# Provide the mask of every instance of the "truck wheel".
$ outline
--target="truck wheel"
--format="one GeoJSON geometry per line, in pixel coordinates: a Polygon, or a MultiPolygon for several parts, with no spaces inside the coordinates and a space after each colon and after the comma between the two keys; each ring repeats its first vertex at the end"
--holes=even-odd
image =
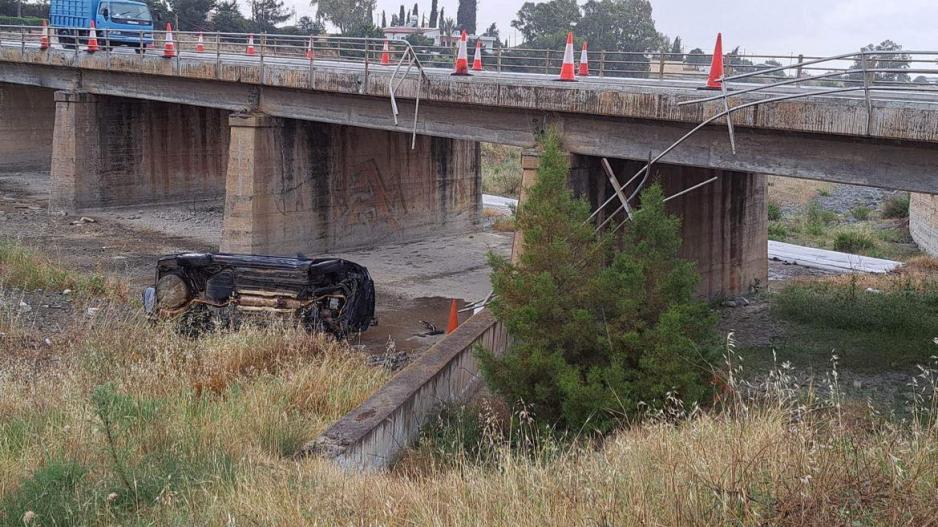
{"type": "Polygon", "coordinates": [[[71,36],[71,32],[68,30],[58,30],[56,34],[58,38],[59,43],[66,49],[75,49],[75,39],[71,36]]]}

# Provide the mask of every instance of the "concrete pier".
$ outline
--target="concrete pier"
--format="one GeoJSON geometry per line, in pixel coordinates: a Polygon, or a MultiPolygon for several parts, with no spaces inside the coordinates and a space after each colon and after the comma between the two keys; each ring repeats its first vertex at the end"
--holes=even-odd
{"type": "Polygon", "coordinates": [[[118,97],[103,97],[80,92],[55,92],[55,120],[51,174],[50,209],[70,212],[117,206],[178,203],[221,199],[224,194],[228,139],[227,112],[223,110],[118,97]]]}
{"type": "Polygon", "coordinates": [[[282,255],[301,253],[313,254],[418,239],[477,228],[481,210],[480,149],[477,142],[418,136],[413,150],[409,134],[271,117],[259,114],[238,114],[230,116],[231,131],[222,251],[282,255]]]}
{"type": "Polygon", "coordinates": [[[49,170],[52,156],[53,128],[55,117],[55,106],[52,89],[0,83],[0,169],[7,171],[49,170]]]}
{"type": "MultiPolygon", "coordinates": [[[[748,293],[753,288],[766,285],[768,279],[766,179],[764,175],[723,170],[661,164],[655,164],[651,181],[661,183],[666,197],[715,177],[715,181],[667,202],[667,210],[681,219],[682,244],[679,256],[696,262],[701,279],[697,292],[704,298],[719,298],[748,293]]],[[[577,194],[585,197],[594,209],[614,193],[596,157],[575,155],[571,159],[571,186],[577,194]]],[[[645,162],[609,159],[620,183],[624,183],[643,167],[645,162]]],[[[620,202],[615,199],[605,210],[611,212],[620,202]]],[[[620,214],[610,222],[616,226],[625,217],[620,214]]],[[[596,220],[602,222],[606,216],[600,215],[596,220]]]]}

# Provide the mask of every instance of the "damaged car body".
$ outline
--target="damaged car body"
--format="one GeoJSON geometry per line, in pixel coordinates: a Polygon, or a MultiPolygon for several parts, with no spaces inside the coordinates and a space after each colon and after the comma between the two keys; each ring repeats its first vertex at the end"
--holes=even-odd
{"type": "Polygon", "coordinates": [[[149,317],[157,319],[178,319],[187,332],[197,332],[213,326],[234,327],[248,319],[271,315],[292,317],[310,331],[325,331],[339,337],[366,330],[374,321],[375,295],[374,284],[366,268],[350,261],[333,258],[314,259],[247,255],[200,253],[183,253],[158,259],[155,285],[146,289],[143,294],[144,308],[149,317]]]}

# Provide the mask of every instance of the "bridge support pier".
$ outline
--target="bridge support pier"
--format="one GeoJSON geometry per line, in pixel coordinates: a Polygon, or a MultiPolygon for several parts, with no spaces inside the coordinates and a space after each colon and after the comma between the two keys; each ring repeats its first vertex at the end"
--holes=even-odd
{"type": "MultiPolygon", "coordinates": [[[[712,299],[744,294],[756,287],[764,286],[768,280],[766,175],[760,174],[665,164],[654,164],[652,182],[660,182],[667,197],[716,177],[714,181],[667,202],[667,210],[681,219],[682,244],[679,256],[695,262],[701,279],[698,288],[699,295],[712,299]]],[[[571,165],[571,187],[579,194],[587,198],[594,209],[614,193],[598,157],[573,155],[571,165]]],[[[645,165],[641,161],[609,159],[620,183],[624,183],[645,165]]],[[[606,209],[610,211],[620,203],[616,199],[606,209]]],[[[610,222],[617,225],[622,219],[616,218],[610,222]]],[[[634,190],[634,182],[627,194],[634,190]]]]}
{"type": "MultiPolygon", "coordinates": [[[[667,202],[667,210],[681,219],[682,244],[679,256],[696,262],[701,279],[698,289],[699,296],[712,299],[747,293],[754,287],[765,286],[768,276],[766,179],[764,175],[672,165],[658,164],[654,166],[654,181],[661,183],[667,197],[717,176],[716,181],[667,202]]],[[[586,199],[594,210],[614,193],[598,157],[571,154],[569,184],[574,193],[586,199]]],[[[523,203],[526,188],[535,182],[539,158],[536,151],[524,151],[522,158],[523,172],[521,198],[523,203]]],[[[624,183],[643,166],[644,162],[609,159],[620,182],[624,183]]],[[[513,262],[520,253],[520,232],[516,232],[512,252],[513,262]]],[[[609,223],[614,226],[619,224],[625,217],[621,211],[609,223]]],[[[615,199],[604,209],[610,212],[620,205],[615,199]]],[[[607,216],[601,212],[596,221],[601,224],[607,216]]],[[[625,193],[634,192],[634,183],[625,193]]]]}
{"type": "Polygon", "coordinates": [[[50,209],[71,212],[109,207],[181,203],[222,199],[227,157],[227,111],[168,103],[92,95],[87,93],[59,91],[55,93],[55,121],[52,150],[50,209]]]}
{"type": "Polygon", "coordinates": [[[478,226],[481,209],[480,152],[479,143],[424,136],[418,136],[413,150],[410,134],[271,117],[257,114],[238,114],[230,116],[230,141],[222,251],[255,254],[289,255],[300,252],[312,255],[391,242],[409,241],[443,234],[464,232],[478,226]]]}
{"type": "Polygon", "coordinates": [[[52,89],[0,83],[0,170],[9,171],[41,171],[48,170],[51,164],[55,107],[52,89]]]}

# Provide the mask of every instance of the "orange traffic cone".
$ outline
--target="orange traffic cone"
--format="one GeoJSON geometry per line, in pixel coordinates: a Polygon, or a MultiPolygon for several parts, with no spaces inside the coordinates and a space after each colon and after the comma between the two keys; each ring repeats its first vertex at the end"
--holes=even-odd
{"type": "Polygon", "coordinates": [[[165,58],[172,58],[176,55],[176,51],[173,38],[172,29],[172,25],[167,22],[166,29],[163,56],[165,58]]]}
{"type": "Polygon", "coordinates": [[[201,53],[205,51],[204,41],[203,36],[204,35],[200,32],[198,35],[198,40],[196,46],[196,52],[201,53]]]}
{"type": "Polygon", "coordinates": [[[473,71],[482,71],[483,67],[482,68],[481,47],[481,41],[477,39],[476,42],[474,58],[472,68],[473,71]]]}
{"type": "Polygon", "coordinates": [[[254,45],[254,38],[253,34],[249,34],[246,51],[247,56],[255,56],[256,52],[254,45]]]}
{"type": "Polygon", "coordinates": [[[451,303],[449,317],[446,334],[449,334],[456,330],[459,324],[458,319],[457,301],[452,298],[451,303]]]}
{"type": "Polygon", "coordinates": [[[49,30],[47,20],[43,19],[42,22],[42,26],[40,38],[40,49],[45,50],[49,48],[49,30]]]}
{"type": "Polygon", "coordinates": [[[700,89],[716,90],[720,90],[722,87],[721,79],[724,74],[722,47],[722,37],[721,33],[718,33],[717,37],[706,87],[700,89]]]}
{"type": "Polygon", "coordinates": [[[87,43],[87,53],[93,53],[99,50],[98,42],[96,36],[96,32],[95,25],[94,21],[91,21],[90,24],[89,37],[87,43]]]}
{"type": "Polygon", "coordinates": [[[380,62],[382,65],[386,65],[390,64],[390,58],[389,43],[387,39],[384,40],[383,49],[380,58],[380,62]]]}
{"type": "Polygon", "coordinates": [[[314,57],[313,48],[313,38],[311,35],[308,42],[308,45],[306,51],[306,58],[310,61],[312,61],[314,57]]]}
{"type": "Polygon", "coordinates": [[[573,32],[568,32],[563,60],[559,80],[562,81],[572,82],[576,81],[574,74],[573,45],[573,32]]]}
{"type": "Polygon", "coordinates": [[[460,75],[464,76],[469,75],[468,70],[467,45],[467,32],[462,31],[458,47],[457,56],[455,62],[455,70],[451,75],[460,75]]]}
{"type": "Polygon", "coordinates": [[[578,75],[582,77],[589,76],[589,71],[587,49],[587,43],[588,42],[584,41],[582,47],[578,75]]]}

